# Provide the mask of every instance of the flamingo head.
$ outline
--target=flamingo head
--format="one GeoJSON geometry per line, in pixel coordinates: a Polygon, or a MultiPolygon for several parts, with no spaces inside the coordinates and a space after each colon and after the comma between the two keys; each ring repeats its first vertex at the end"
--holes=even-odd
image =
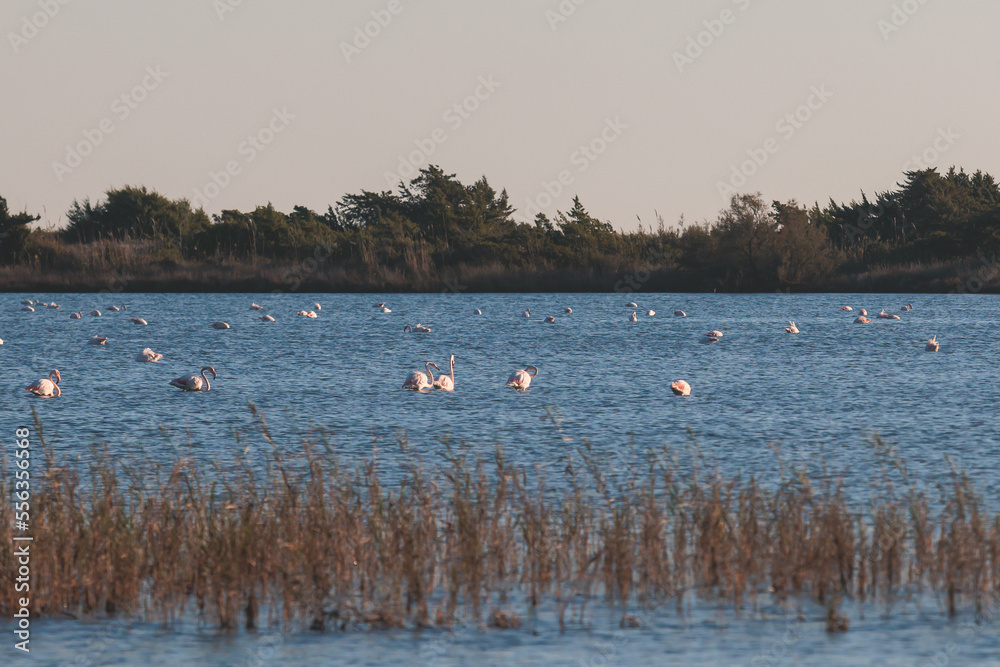
{"type": "Polygon", "coordinates": [[[538,373],[538,367],[531,365],[525,366],[525,372],[531,377],[535,377],[538,373]]]}
{"type": "Polygon", "coordinates": [[[59,370],[53,370],[50,374],[49,378],[53,381],[54,384],[58,385],[61,380],[61,375],[59,370]]]}
{"type": "Polygon", "coordinates": [[[216,370],[212,367],[205,367],[201,369],[201,372],[206,373],[204,372],[211,373],[213,380],[217,379],[217,375],[216,370]]]}

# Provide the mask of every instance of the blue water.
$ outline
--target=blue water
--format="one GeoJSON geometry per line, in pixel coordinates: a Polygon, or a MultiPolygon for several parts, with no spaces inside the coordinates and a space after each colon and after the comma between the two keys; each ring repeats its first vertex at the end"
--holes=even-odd
{"type": "MultiPolygon", "coordinates": [[[[863,500],[874,472],[870,438],[877,432],[900,448],[914,478],[930,488],[948,475],[948,460],[969,472],[988,504],[1000,507],[1000,387],[996,379],[1000,301],[997,296],[915,295],[516,294],[488,295],[131,294],[123,296],[64,294],[0,295],[0,367],[2,371],[0,434],[28,424],[34,406],[55,448],[85,462],[92,454],[88,446],[105,442],[114,454],[168,462],[182,449],[206,460],[228,459],[237,447],[234,432],[253,433],[248,400],[261,407],[279,443],[297,444],[304,433],[323,432],[349,461],[371,454],[375,446],[390,473],[399,449],[392,444],[405,434],[411,450],[431,459],[445,438],[486,454],[499,442],[515,464],[556,468],[563,453],[585,443],[610,460],[649,448],[697,449],[725,473],[775,477],[776,463],[768,443],[778,443],[787,462],[820,465],[845,478],[849,493],[863,500]],[[431,360],[446,368],[449,355],[456,354],[456,392],[417,394],[400,389],[406,375],[431,360]],[[209,393],[183,393],[167,385],[170,379],[210,365],[220,373],[209,393]],[[57,367],[62,372],[62,398],[38,399],[23,388],[57,367]],[[511,372],[529,363],[540,369],[528,392],[517,394],[503,385],[511,372]],[[860,309],[898,313],[902,320],[852,324],[860,309]],[[20,313],[23,298],[57,301],[62,309],[20,313]],[[165,355],[158,364],[139,364],[132,359],[145,346],[165,355]],[[93,319],[85,313],[124,301],[129,310],[93,319]],[[691,397],[673,397],[668,384],[683,378],[694,388],[691,397]],[[261,303],[278,321],[264,324],[249,303],[261,303]],[[323,305],[315,321],[294,315],[316,302],[323,305]],[[402,333],[403,326],[420,322],[434,330],[426,334],[402,333]],[[716,328],[725,334],[717,344],[703,344],[703,333],[716,328]],[[924,352],[925,341],[936,334],[942,346],[938,353],[924,352]],[[639,321],[631,324],[626,301],[637,300],[639,321]],[[87,344],[94,334],[111,338],[105,347],[87,344]],[[548,409],[561,417],[561,433],[546,416],[548,409]],[[800,327],[798,336],[783,332],[790,318],[800,327]],[[209,326],[220,319],[233,327],[221,332],[209,326]],[[376,301],[387,301],[392,314],[373,309],[376,301]],[[134,326],[128,317],[145,317],[149,326],[134,326]],[[69,313],[81,310],[83,320],[69,320],[69,313]]],[[[442,661],[588,661],[595,654],[585,647],[617,629],[611,622],[588,633],[562,636],[550,628],[540,634],[469,634],[442,661]]],[[[738,622],[728,629],[695,625],[678,630],[676,661],[692,664],[751,659],[764,637],[738,622]]],[[[125,639],[155,653],[158,647],[193,662],[226,663],[212,632],[171,634],[138,628],[125,639]]],[[[409,635],[348,635],[337,640],[348,655],[413,662],[416,639],[409,635]]],[[[907,665],[940,649],[954,631],[935,615],[911,617],[894,636],[918,635],[911,653],[895,653],[907,665]]],[[[829,640],[815,623],[796,647],[834,657],[864,632],[829,640]]],[[[643,630],[607,664],[646,661],[663,647],[643,630]]],[[[305,634],[276,649],[279,656],[325,655],[328,639],[305,634]]],[[[46,622],[61,647],[73,647],[88,632],[78,623],[46,622]]],[[[873,617],[862,626],[876,637],[898,621],[873,617]]],[[[767,632],[780,636],[787,621],[779,620],[767,632]]],[[[257,639],[238,639],[240,652],[257,639]]]]}

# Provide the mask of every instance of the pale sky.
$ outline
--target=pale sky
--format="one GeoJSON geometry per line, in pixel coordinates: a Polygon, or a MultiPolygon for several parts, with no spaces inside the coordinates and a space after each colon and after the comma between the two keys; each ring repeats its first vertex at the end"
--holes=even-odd
{"type": "Polygon", "coordinates": [[[322,211],[348,193],[387,189],[387,175],[434,162],[468,184],[485,174],[496,189],[506,188],[519,214],[568,210],[575,194],[592,213],[619,228],[635,228],[637,214],[648,224],[657,210],[668,223],[714,219],[730,190],[761,191],[768,200],[838,201],[892,188],[915,155],[942,169],[954,164],[1000,175],[1000,127],[996,112],[996,77],[1000,67],[1000,3],[989,0],[848,0],[834,2],[723,0],[692,2],[578,0],[500,1],[378,0],[347,2],[312,0],[5,0],[0,7],[0,81],[4,97],[0,191],[14,211],[44,212],[42,223],[60,226],[73,199],[99,199],[111,186],[146,185],[171,198],[201,199],[208,214],[271,203],[284,212],[298,204],[322,211]],[[752,156],[745,182],[732,171],[752,156]]]}

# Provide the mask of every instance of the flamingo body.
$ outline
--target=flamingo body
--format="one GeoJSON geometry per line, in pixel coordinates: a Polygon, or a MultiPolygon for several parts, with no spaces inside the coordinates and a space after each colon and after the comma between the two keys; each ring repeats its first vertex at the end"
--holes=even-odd
{"type": "Polygon", "coordinates": [[[231,328],[229,324],[225,322],[215,322],[211,324],[212,328],[219,330],[226,330],[231,328]]]}
{"type": "Polygon", "coordinates": [[[433,382],[433,386],[436,390],[453,392],[455,387],[454,372],[454,367],[455,355],[451,355],[450,360],[450,375],[440,374],[437,379],[433,382]]]}
{"type": "Polygon", "coordinates": [[[691,386],[687,381],[683,380],[674,381],[670,386],[671,390],[675,395],[682,396],[689,396],[691,393],[691,386]]]}
{"type": "Polygon", "coordinates": [[[538,371],[537,367],[530,365],[523,370],[519,369],[514,372],[508,379],[506,386],[512,387],[517,391],[526,391],[529,387],[533,378],[537,375],[538,371]]]}
{"type": "Polygon", "coordinates": [[[136,362],[155,363],[162,359],[164,355],[156,353],[151,348],[146,348],[134,358],[136,362]]]}

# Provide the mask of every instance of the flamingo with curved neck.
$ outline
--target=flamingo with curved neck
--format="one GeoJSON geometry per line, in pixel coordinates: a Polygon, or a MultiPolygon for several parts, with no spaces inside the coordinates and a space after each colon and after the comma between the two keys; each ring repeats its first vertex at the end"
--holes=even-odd
{"type": "Polygon", "coordinates": [[[522,370],[516,370],[509,378],[506,386],[515,388],[515,391],[526,391],[531,384],[532,378],[536,376],[538,372],[538,368],[532,365],[528,365],[522,370]]]}
{"type": "Polygon", "coordinates": [[[440,371],[440,368],[434,363],[429,361],[425,363],[426,374],[418,371],[411,372],[402,386],[402,388],[410,390],[419,391],[429,390],[433,388],[435,382],[431,367],[440,371]]]}
{"type": "Polygon", "coordinates": [[[58,385],[61,380],[61,375],[59,370],[54,370],[49,373],[48,379],[41,379],[30,385],[26,389],[26,391],[33,393],[37,396],[42,397],[57,397],[61,396],[61,391],[58,385]]]}
{"type": "Polygon", "coordinates": [[[203,367],[200,372],[200,377],[197,375],[192,375],[184,376],[171,380],[169,384],[182,390],[190,392],[206,391],[210,391],[211,387],[210,383],[205,372],[212,373],[213,379],[217,379],[217,374],[214,367],[208,367],[203,367]]]}

